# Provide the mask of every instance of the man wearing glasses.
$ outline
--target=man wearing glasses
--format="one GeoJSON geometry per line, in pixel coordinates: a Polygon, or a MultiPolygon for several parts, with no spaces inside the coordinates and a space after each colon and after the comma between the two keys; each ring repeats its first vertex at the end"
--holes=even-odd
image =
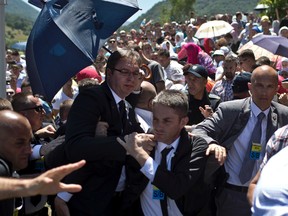
{"type": "MultiPolygon", "coordinates": [[[[42,127],[45,112],[41,102],[39,98],[34,96],[30,93],[17,93],[13,98],[11,102],[14,110],[27,118],[32,128],[33,138],[31,142],[31,146],[33,150],[32,155],[31,153],[29,164],[27,168],[19,172],[20,175],[38,174],[44,171],[43,157],[53,149],[64,142],[64,136],[59,137],[53,140],[54,135],[56,130],[51,124],[45,127],[42,127]]],[[[47,200],[47,196],[38,196],[34,197],[28,197],[24,199],[25,207],[20,211],[25,211],[26,214],[29,214],[39,212],[46,211],[46,208],[43,208],[47,200]]]]}
{"type": "MultiPolygon", "coordinates": [[[[65,183],[71,182],[81,184],[82,186],[82,192],[75,194],[59,193],[55,200],[56,215],[120,215],[119,207],[121,200],[122,192],[128,183],[129,177],[125,172],[130,169],[125,162],[133,159],[126,155],[126,151],[116,140],[117,136],[123,137],[134,132],[143,132],[135,117],[135,113],[131,106],[125,99],[128,95],[134,91],[139,84],[142,75],[139,70],[142,62],[138,53],[131,50],[118,49],[110,55],[107,63],[106,72],[106,81],[99,86],[87,89],[79,94],[75,100],[71,108],[67,122],[66,139],[64,146],[67,162],[78,161],[78,158],[86,159],[87,163],[85,167],[67,177],[65,183]],[[107,122],[107,136],[99,135],[95,134],[96,128],[99,121],[107,122]]],[[[152,140],[154,136],[146,134],[137,134],[136,138],[139,145],[147,144],[147,151],[152,150],[154,143],[152,140]]]]}

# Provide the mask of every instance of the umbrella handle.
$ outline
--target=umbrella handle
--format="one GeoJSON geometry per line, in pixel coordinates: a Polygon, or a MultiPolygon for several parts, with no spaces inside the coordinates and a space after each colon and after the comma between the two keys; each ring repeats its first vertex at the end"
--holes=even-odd
{"type": "Polygon", "coordinates": [[[145,73],[145,78],[144,76],[145,81],[149,81],[152,75],[152,71],[150,69],[146,64],[142,64],[140,67],[145,73]]]}

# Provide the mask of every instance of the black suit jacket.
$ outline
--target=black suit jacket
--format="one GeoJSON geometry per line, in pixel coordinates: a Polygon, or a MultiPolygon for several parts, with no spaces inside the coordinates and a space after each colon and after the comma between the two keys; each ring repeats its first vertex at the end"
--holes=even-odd
{"type": "Polygon", "coordinates": [[[121,122],[117,105],[109,88],[106,82],[101,85],[94,88],[90,88],[80,93],[75,100],[70,110],[67,122],[66,135],[66,141],[63,147],[68,162],[74,162],[83,159],[87,161],[86,165],[78,171],[72,173],[64,179],[66,183],[78,183],[82,185],[82,191],[73,195],[72,199],[68,203],[71,215],[108,215],[109,205],[116,188],[126,156],[126,150],[116,141],[116,137],[124,135],[123,131],[127,134],[133,132],[143,132],[139,124],[136,120],[134,110],[129,106],[129,120],[126,128],[124,129],[121,122]],[[95,136],[96,126],[99,120],[107,122],[109,125],[107,137],[99,136],[95,136]]]}
{"type": "MultiPolygon", "coordinates": [[[[205,154],[208,144],[202,137],[189,137],[187,132],[183,129],[180,136],[179,144],[176,150],[175,155],[172,159],[171,164],[171,172],[158,167],[152,184],[156,186],[168,196],[176,201],[177,206],[183,215],[197,215],[207,201],[207,189],[203,181],[204,170],[207,158],[205,154]]],[[[145,188],[149,181],[139,170],[135,165],[134,169],[134,176],[128,179],[127,189],[124,191],[123,208],[127,210],[126,215],[140,215],[144,213],[139,213],[140,205],[139,196],[145,188]],[[138,175],[135,174],[138,169],[138,175]]],[[[133,168],[133,167],[129,167],[130,172],[133,168]]]]}

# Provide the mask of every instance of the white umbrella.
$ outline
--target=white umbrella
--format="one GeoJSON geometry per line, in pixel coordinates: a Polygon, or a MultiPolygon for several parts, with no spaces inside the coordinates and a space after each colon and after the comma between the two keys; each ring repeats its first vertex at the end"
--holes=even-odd
{"type": "Polygon", "coordinates": [[[216,20],[212,21],[209,21],[201,25],[197,31],[195,35],[195,37],[200,38],[198,39],[207,38],[212,38],[221,36],[232,31],[233,29],[233,28],[229,23],[222,20],[216,20]]]}
{"type": "Polygon", "coordinates": [[[270,7],[268,5],[264,4],[258,4],[254,9],[255,11],[259,11],[268,9],[270,7]]]}

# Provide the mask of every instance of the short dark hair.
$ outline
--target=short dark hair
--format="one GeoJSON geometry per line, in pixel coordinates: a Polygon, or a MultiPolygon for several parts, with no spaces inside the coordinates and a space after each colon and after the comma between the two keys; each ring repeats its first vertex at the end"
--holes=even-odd
{"type": "Polygon", "coordinates": [[[112,53],[108,59],[106,69],[107,72],[107,69],[114,69],[116,64],[117,64],[120,59],[127,58],[131,58],[135,60],[139,66],[140,67],[142,62],[140,57],[139,53],[131,49],[124,49],[118,48],[117,50],[112,53]]]}
{"type": "Polygon", "coordinates": [[[237,58],[232,55],[229,55],[225,57],[224,63],[228,63],[235,62],[237,65],[237,58]]]}
{"type": "Polygon", "coordinates": [[[160,48],[162,49],[159,49],[157,53],[158,53],[158,56],[162,56],[165,57],[170,58],[170,52],[166,49],[160,48]]]}
{"type": "Polygon", "coordinates": [[[13,108],[16,112],[18,112],[23,109],[28,108],[31,103],[31,102],[28,98],[28,96],[32,95],[32,93],[27,93],[22,92],[15,94],[12,99],[11,103],[13,108]]]}
{"type": "Polygon", "coordinates": [[[270,59],[266,56],[263,56],[259,57],[256,61],[256,65],[258,66],[265,65],[269,65],[270,67],[271,63],[270,59]]]}
{"type": "Polygon", "coordinates": [[[160,104],[168,107],[174,109],[179,116],[181,118],[186,117],[188,113],[189,108],[188,99],[187,95],[182,92],[178,90],[163,90],[153,99],[153,103],[152,101],[153,106],[156,104],[160,104]]]}
{"type": "Polygon", "coordinates": [[[242,51],[241,51],[238,56],[238,58],[247,58],[255,60],[255,56],[253,51],[250,49],[246,49],[242,51]]]}

